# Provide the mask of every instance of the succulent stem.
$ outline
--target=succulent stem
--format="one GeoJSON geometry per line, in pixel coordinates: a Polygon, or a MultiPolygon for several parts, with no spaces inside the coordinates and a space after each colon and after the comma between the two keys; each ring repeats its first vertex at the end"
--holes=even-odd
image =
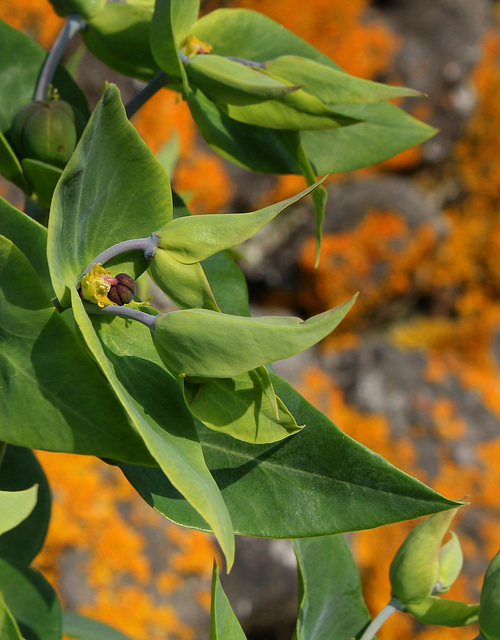
{"type": "Polygon", "coordinates": [[[129,119],[154,95],[170,81],[175,79],[162,70],[156,74],[152,80],[129,101],[125,108],[126,114],[129,119]]]}
{"type": "Polygon", "coordinates": [[[88,302],[84,302],[84,306],[88,313],[99,315],[115,315],[141,322],[147,326],[152,331],[157,318],[157,316],[135,309],[123,306],[109,305],[102,308],[94,304],[88,302]]]}
{"type": "Polygon", "coordinates": [[[265,63],[255,61],[244,58],[231,56],[226,56],[227,59],[240,63],[246,66],[254,67],[258,68],[265,69],[265,63]]]}
{"type": "Polygon", "coordinates": [[[382,609],[365,630],[360,640],[373,640],[377,632],[390,616],[396,611],[403,610],[403,604],[396,598],[391,598],[388,604],[382,609]]]}
{"type": "Polygon", "coordinates": [[[124,241],[111,246],[102,252],[92,260],[82,273],[79,279],[80,280],[89,273],[93,265],[98,263],[103,265],[111,259],[123,253],[134,250],[142,250],[146,259],[152,258],[158,246],[159,238],[155,233],[148,237],[124,241]]]}
{"type": "Polygon", "coordinates": [[[71,13],[68,17],[64,25],[46,58],[38,80],[34,96],[34,102],[46,102],[47,100],[49,87],[52,82],[53,78],[61,57],[69,41],[75,33],[84,27],[85,23],[81,17],[77,14],[71,13]]]}

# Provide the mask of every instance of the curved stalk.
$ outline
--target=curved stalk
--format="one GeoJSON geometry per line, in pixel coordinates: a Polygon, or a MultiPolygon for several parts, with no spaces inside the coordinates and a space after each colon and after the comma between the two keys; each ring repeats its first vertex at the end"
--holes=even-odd
{"type": "Polygon", "coordinates": [[[158,316],[152,315],[141,311],[137,309],[133,309],[125,306],[109,305],[101,308],[94,304],[88,302],[84,302],[84,306],[88,313],[99,315],[114,315],[141,322],[147,326],[153,332],[154,325],[158,316]]]}
{"type": "Polygon", "coordinates": [[[125,108],[126,114],[129,119],[154,95],[161,89],[162,89],[169,80],[172,79],[165,71],[159,71],[152,80],[129,101],[125,108]]]}
{"type": "Polygon", "coordinates": [[[258,68],[265,69],[265,63],[255,61],[244,58],[231,56],[226,56],[227,59],[230,60],[234,61],[246,66],[254,67],[258,68]]]}
{"type": "Polygon", "coordinates": [[[388,618],[396,611],[403,610],[403,604],[396,598],[391,598],[390,602],[383,608],[366,629],[360,639],[361,640],[373,640],[377,632],[388,618]]]}
{"type": "Polygon", "coordinates": [[[49,88],[62,55],[69,41],[85,24],[82,18],[77,14],[69,14],[67,19],[62,29],[56,39],[43,65],[37,84],[34,96],[34,101],[41,102],[46,102],[49,88]]]}
{"type": "Polygon", "coordinates": [[[159,238],[155,233],[148,237],[125,241],[113,245],[102,252],[90,262],[82,273],[79,279],[80,280],[89,273],[94,264],[104,264],[113,258],[126,252],[134,250],[140,250],[144,252],[144,255],[147,260],[153,256],[158,246],[159,238]]]}

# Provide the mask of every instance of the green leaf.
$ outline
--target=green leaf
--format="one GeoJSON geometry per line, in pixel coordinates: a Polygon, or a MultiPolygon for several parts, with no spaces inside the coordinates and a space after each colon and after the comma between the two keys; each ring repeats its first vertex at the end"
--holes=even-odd
{"type": "Polygon", "coordinates": [[[22,167],[13,149],[1,131],[0,132],[0,174],[20,188],[25,193],[29,193],[29,188],[23,173],[22,167]]]}
{"type": "Polygon", "coordinates": [[[214,562],[212,578],[211,603],[210,640],[246,640],[246,637],[232,609],[229,601],[223,589],[219,578],[217,565],[215,561],[214,562]]]}
{"type": "Polygon", "coordinates": [[[481,592],[480,603],[479,618],[480,630],[486,640],[500,640],[500,552],[498,552],[490,563],[486,571],[481,592]]]}
{"type": "Polygon", "coordinates": [[[31,185],[36,194],[37,200],[40,205],[46,209],[50,208],[50,205],[54,190],[62,174],[62,170],[59,168],[41,161],[26,158],[22,160],[22,164],[26,177],[31,185]]]}
{"type": "Polygon", "coordinates": [[[160,239],[158,246],[173,255],[179,261],[186,264],[190,264],[202,261],[220,251],[234,247],[249,239],[285,209],[315,189],[323,182],[324,178],[299,193],[287,199],[254,212],[239,214],[209,214],[177,218],[167,223],[163,228],[156,232],[160,239]]]}
{"type": "Polygon", "coordinates": [[[296,640],[313,640],[349,639],[359,634],[370,621],[370,617],[363,599],[360,577],[348,546],[342,535],[336,535],[292,541],[298,563],[299,585],[299,611],[296,630],[296,640]]]}
{"type": "Polygon", "coordinates": [[[200,378],[229,378],[266,364],[292,356],[314,345],[334,330],[355,302],[354,297],[342,305],[304,321],[299,318],[280,316],[250,317],[232,316],[203,309],[175,311],[158,317],[153,330],[153,340],[161,358],[169,370],[183,377],[200,378]],[[244,351],[240,345],[245,345],[244,351]]]}
{"type": "Polygon", "coordinates": [[[355,77],[340,70],[304,57],[285,55],[269,61],[265,63],[265,70],[295,85],[303,85],[304,91],[314,96],[322,102],[331,106],[340,103],[360,103],[375,102],[410,96],[417,97],[422,97],[422,92],[403,87],[383,84],[355,77]]]}
{"type": "Polygon", "coordinates": [[[428,596],[423,602],[406,605],[406,611],[423,624],[440,625],[451,627],[460,627],[478,622],[479,604],[470,605],[463,602],[448,599],[434,596],[428,596]]]}
{"type": "Polygon", "coordinates": [[[1,535],[10,530],[15,528],[28,517],[33,510],[37,502],[38,486],[36,484],[27,489],[16,491],[0,491],[0,542],[1,540],[1,535]]]}
{"type": "Polygon", "coordinates": [[[90,52],[105,64],[118,72],[148,82],[160,71],[151,51],[150,40],[150,27],[153,15],[153,7],[143,2],[114,2],[106,5],[103,9],[87,20],[87,28],[81,31],[84,41],[90,52]]]}
{"type": "Polygon", "coordinates": [[[210,55],[196,55],[189,59],[185,66],[186,72],[190,83],[200,89],[210,99],[214,102],[241,106],[255,104],[285,95],[298,89],[298,87],[266,75],[251,67],[223,57],[212,54],[210,55]]]}
{"type": "Polygon", "coordinates": [[[453,531],[449,531],[450,538],[441,548],[439,558],[439,566],[438,583],[440,586],[438,593],[443,593],[447,592],[458,577],[462,569],[463,563],[463,554],[458,536],[453,531]]]}
{"type": "Polygon", "coordinates": [[[8,445],[0,470],[0,486],[1,490],[17,491],[25,489],[36,483],[38,487],[38,499],[35,507],[28,518],[15,528],[3,534],[0,538],[0,556],[10,558],[16,561],[29,565],[42,548],[49,525],[51,509],[51,496],[49,486],[44,473],[32,451],[24,448],[8,445]]]}
{"type": "Polygon", "coordinates": [[[228,314],[246,316],[250,315],[247,284],[243,273],[228,252],[220,252],[203,261],[202,265],[217,303],[221,311],[228,314]]]}
{"type": "Polygon", "coordinates": [[[11,205],[0,196],[0,234],[5,236],[15,244],[29,261],[36,272],[39,279],[48,298],[50,299],[54,296],[48,268],[46,252],[47,242],[47,229],[27,215],[11,205]]]}
{"type": "Polygon", "coordinates": [[[23,640],[21,633],[15,619],[6,604],[1,591],[0,593],[0,637],[4,640],[23,640]]]}
{"type": "Polygon", "coordinates": [[[420,523],[412,530],[398,550],[391,564],[390,571],[390,576],[392,595],[405,605],[421,602],[431,595],[439,580],[439,567],[440,553],[443,539],[457,510],[433,515],[420,523]]]}
{"type": "Polygon", "coordinates": [[[177,383],[164,369],[152,345],[148,329],[140,323],[128,323],[124,319],[116,317],[112,320],[95,316],[92,323],[85,311],[77,292],[73,290],[72,301],[75,315],[84,339],[151,454],[174,486],[193,506],[213,530],[225,554],[228,566],[232,565],[234,554],[234,539],[230,517],[219,490],[207,467],[192,419],[184,403],[177,383]]]}
{"type": "Polygon", "coordinates": [[[185,71],[178,52],[185,38],[190,31],[198,16],[200,5],[199,0],[157,0],[155,4],[155,10],[151,26],[151,46],[153,54],[159,66],[166,72],[183,80],[184,91],[187,87],[187,80],[185,71]]]}
{"type": "Polygon", "coordinates": [[[59,15],[64,17],[71,13],[77,13],[84,18],[88,18],[95,13],[101,10],[107,0],[49,0],[53,6],[56,13],[59,15]]]}
{"type": "MultiPolygon", "coordinates": [[[[347,436],[289,385],[277,376],[271,375],[275,391],[286,404],[298,423],[307,425],[301,432],[276,444],[268,445],[247,444],[200,426],[199,432],[206,461],[219,486],[232,518],[235,533],[260,537],[287,538],[319,536],[375,527],[457,507],[458,503],[445,498],[422,483],[394,467],[381,457],[347,436]]],[[[175,522],[203,529],[207,527],[187,502],[183,501],[159,469],[120,464],[125,476],[148,503],[175,522]]]]}
{"type": "Polygon", "coordinates": [[[130,425],[122,409],[94,363],[83,350],[76,336],[46,297],[31,265],[17,247],[0,235],[0,385],[2,389],[0,396],[0,439],[10,444],[45,450],[53,450],[116,458],[149,465],[151,459],[136,432],[130,425]]]}
{"type": "MultiPolygon", "coordinates": [[[[49,266],[56,295],[63,306],[69,305],[69,287],[75,286],[82,271],[102,251],[120,241],[149,236],[152,230],[165,224],[172,216],[171,192],[168,177],[158,161],[126,117],[118,89],[110,84],[105,90],[73,155],[65,169],[54,195],[49,223],[48,248],[49,266]]],[[[142,251],[135,251],[116,258],[106,266],[113,274],[124,272],[135,278],[148,266],[142,251]]]]}
{"type": "MultiPolygon", "coordinates": [[[[24,34],[0,20],[0,85],[2,89],[0,100],[0,130],[4,135],[9,132],[13,119],[21,109],[33,100],[36,84],[47,53],[43,48],[24,34]]],[[[67,71],[61,65],[57,70],[52,84],[57,89],[61,99],[73,105],[81,112],[84,117],[88,117],[89,109],[85,96],[67,71]]]]}
{"type": "Polygon", "coordinates": [[[247,442],[259,444],[279,441],[301,430],[282,401],[275,396],[267,371],[263,366],[258,369],[229,378],[220,378],[201,383],[185,382],[183,386],[186,404],[192,414],[208,427],[247,442]],[[269,396],[273,397],[271,402],[269,396]]]}
{"type": "Polygon", "coordinates": [[[25,640],[61,640],[62,633],[61,608],[55,592],[51,586],[40,573],[28,567],[0,557],[0,583],[5,602],[18,624],[22,635],[25,640]]]}
{"type": "Polygon", "coordinates": [[[336,105],[336,111],[360,121],[351,126],[321,131],[305,131],[300,134],[306,154],[310,161],[316,174],[347,172],[382,162],[407,149],[423,142],[434,135],[436,130],[410,116],[394,105],[382,102],[373,104],[336,105]]]}
{"type": "Polygon", "coordinates": [[[64,636],[68,636],[80,640],[132,640],[131,637],[120,632],[109,625],[92,619],[73,612],[63,611],[62,618],[64,636]]]}
{"type": "Polygon", "coordinates": [[[311,45],[270,18],[260,13],[246,9],[219,9],[209,13],[198,20],[192,29],[192,34],[213,46],[213,53],[222,56],[236,56],[260,62],[264,62],[278,57],[282,55],[296,55],[311,59],[338,69],[338,65],[311,45]]]}

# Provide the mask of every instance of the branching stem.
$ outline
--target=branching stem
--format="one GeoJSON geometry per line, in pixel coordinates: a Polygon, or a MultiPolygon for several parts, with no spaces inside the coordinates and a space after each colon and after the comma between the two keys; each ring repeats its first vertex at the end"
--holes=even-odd
{"type": "Polygon", "coordinates": [[[102,308],[94,304],[88,302],[84,302],[84,306],[88,313],[99,315],[115,315],[141,322],[147,326],[152,331],[155,323],[158,316],[149,314],[140,310],[122,306],[112,305],[108,305],[102,308]]]}
{"type": "Polygon", "coordinates": [[[43,102],[47,101],[49,87],[52,82],[54,75],[62,55],[69,41],[85,24],[82,18],[77,14],[71,13],[68,17],[62,29],[56,39],[43,65],[37,84],[34,96],[34,101],[43,102]]]}
{"type": "Polygon", "coordinates": [[[104,264],[113,258],[126,252],[134,250],[139,250],[143,251],[146,259],[152,258],[158,246],[159,238],[155,233],[148,237],[124,241],[111,246],[101,253],[90,262],[82,273],[79,279],[80,280],[89,273],[94,264],[104,264]]]}
{"type": "Polygon", "coordinates": [[[373,640],[377,632],[388,618],[396,611],[404,609],[402,603],[396,598],[391,598],[390,602],[381,610],[366,629],[360,639],[361,640],[373,640]]]}

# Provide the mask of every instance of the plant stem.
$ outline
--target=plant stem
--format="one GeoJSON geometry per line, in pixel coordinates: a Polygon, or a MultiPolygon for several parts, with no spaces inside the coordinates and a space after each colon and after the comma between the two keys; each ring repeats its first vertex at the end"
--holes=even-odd
{"type": "Polygon", "coordinates": [[[155,323],[158,316],[149,314],[141,311],[137,309],[133,309],[125,306],[109,305],[101,308],[94,304],[88,302],[84,302],[84,306],[87,312],[98,315],[104,314],[105,315],[114,315],[138,321],[146,325],[152,331],[155,323]]]}
{"type": "Polygon", "coordinates": [[[52,81],[61,57],[69,41],[75,33],[86,24],[78,14],[71,13],[68,17],[62,29],[56,39],[44,63],[39,77],[34,96],[34,101],[43,102],[47,101],[49,87],[52,81]]]}
{"type": "Polygon", "coordinates": [[[389,602],[379,613],[365,630],[360,640],[372,640],[385,621],[396,611],[404,609],[402,603],[396,598],[392,598],[389,602]]]}
{"type": "Polygon", "coordinates": [[[243,65],[253,67],[264,69],[265,69],[265,63],[255,61],[244,58],[231,56],[226,56],[227,59],[230,60],[240,63],[243,65]]]}
{"type": "Polygon", "coordinates": [[[113,258],[123,253],[134,250],[139,250],[143,251],[146,259],[152,258],[158,246],[159,238],[154,232],[149,237],[125,241],[113,245],[102,252],[98,256],[92,260],[82,273],[79,279],[80,280],[92,269],[93,264],[104,264],[113,258]]]}
{"type": "Polygon", "coordinates": [[[125,108],[127,117],[130,119],[149,99],[165,86],[165,84],[172,78],[164,71],[159,71],[152,80],[129,101],[125,108]]]}

